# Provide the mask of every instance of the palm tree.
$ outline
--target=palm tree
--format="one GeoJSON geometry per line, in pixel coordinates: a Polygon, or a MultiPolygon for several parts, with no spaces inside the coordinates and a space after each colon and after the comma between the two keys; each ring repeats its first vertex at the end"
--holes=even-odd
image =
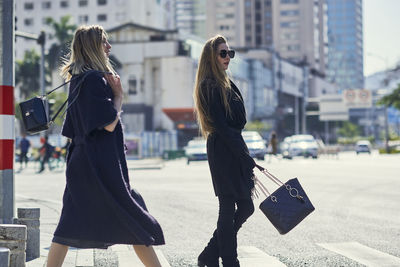
{"type": "Polygon", "coordinates": [[[68,54],[68,44],[73,38],[73,34],[77,27],[75,24],[70,23],[71,16],[67,15],[60,18],[59,22],[55,21],[53,18],[49,17],[46,18],[46,24],[52,27],[54,32],[54,37],[56,38],[56,42],[51,45],[47,58],[48,63],[51,70],[55,70],[59,65],[64,57],[68,54]]]}
{"type": "Polygon", "coordinates": [[[20,95],[22,98],[26,98],[30,96],[39,92],[40,86],[39,82],[40,64],[40,56],[34,49],[30,49],[32,50],[25,51],[24,58],[23,60],[16,60],[16,85],[18,85],[20,89],[20,95]]]}

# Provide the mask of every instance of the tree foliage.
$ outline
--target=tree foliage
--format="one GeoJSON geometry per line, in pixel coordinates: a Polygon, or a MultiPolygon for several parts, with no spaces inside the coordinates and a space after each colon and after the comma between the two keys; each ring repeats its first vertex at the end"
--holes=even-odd
{"type": "Polygon", "coordinates": [[[348,121],[344,121],[341,128],[339,128],[337,133],[338,133],[339,136],[351,138],[354,137],[359,136],[361,131],[360,130],[359,126],[355,124],[348,121]]]}
{"type": "Polygon", "coordinates": [[[392,93],[385,96],[381,98],[378,102],[378,104],[387,106],[388,107],[393,107],[399,110],[400,110],[400,84],[398,84],[398,86],[392,93]]]}
{"type": "Polygon", "coordinates": [[[32,49],[25,52],[23,60],[16,60],[16,84],[20,89],[20,94],[22,98],[27,98],[27,97],[38,93],[40,88],[40,80],[39,82],[40,74],[40,55],[33,49],[32,49]]]}
{"type": "Polygon", "coordinates": [[[68,48],[68,44],[70,43],[73,38],[73,34],[77,27],[75,24],[70,23],[71,16],[69,15],[61,17],[59,22],[55,21],[53,18],[49,17],[46,18],[46,24],[52,27],[54,34],[55,39],[56,37],[56,42],[52,44],[49,50],[47,57],[48,64],[50,69],[53,70],[57,69],[60,64],[69,52],[68,48]]]}

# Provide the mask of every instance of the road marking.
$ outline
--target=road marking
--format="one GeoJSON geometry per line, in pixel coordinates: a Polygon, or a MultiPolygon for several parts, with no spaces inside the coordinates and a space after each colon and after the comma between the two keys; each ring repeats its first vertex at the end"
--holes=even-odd
{"type": "Polygon", "coordinates": [[[400,258],[391,255],[374,249],[363,245],[357,242],[344,242],[342,243],[318,243],[316,244],[326,249],[342,255],[367,266],[374,266],[378,267],[391,266],[400,266],[400,258]]]}
{"type": "Polygon", "coordinates": [[[62,267],[75,267],[76,265],[76,249],[72,249],[70,248],[64,260],[62,267]]]}
{"type": "Polygon", "coordinates": [[[240,266],[247,267],[266,267],[264,266],[273,267],[285,267],[286,265],[281,262],[277,259],[265,253],[259,249],[255,247],[251,246],[241,246],[239,247],[238,248],[238,258],[240,262],[240,266]]]}
{"type": "Polygon", "coordinates": [[[76,267],[90,267],[94,266],[94,250],[92,249],[79,249],[77,250],[76,263],[76,267]]]}
{"type": "Polygon", "coordinates": [[[118,266],[121,267],[143,267],[143,264],[139,259],[135,253],[132,246],[130,245],[113,245],[111,248],[116,254],[118,258],[118,266]]]}
{"type": "Polygon", "coordinates": [[[162,267],[171,267],[161,250],[157,249],[155,249],[155,251],[162,267]]]}

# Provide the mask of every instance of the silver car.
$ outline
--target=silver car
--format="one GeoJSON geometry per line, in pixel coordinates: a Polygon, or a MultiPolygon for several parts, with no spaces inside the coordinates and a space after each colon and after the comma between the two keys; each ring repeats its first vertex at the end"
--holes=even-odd
{"type": "Polygon", "coordinates": [[[267,153],[266,143],[265,141],[258,132],[254,131],[243,131],[242,134],[244,140],[249,150],[249,153],[251,157],[256,158],[260,160],[264,160],[265,156],[267,153]]]}
{"type": "Polygon", "coordinates": [[[281,151],[284,158],[292,159],[293,157],[300,156],[316,158],[318,157],[318,145],[315,139],[312,135],[293,135],[285,138],[281,145],[281,151]]]}

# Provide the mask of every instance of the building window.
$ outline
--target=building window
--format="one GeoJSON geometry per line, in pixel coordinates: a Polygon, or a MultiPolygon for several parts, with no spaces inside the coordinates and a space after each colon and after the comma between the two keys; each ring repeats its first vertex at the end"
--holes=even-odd
{"type": "Polygon", "coordinates": [[[24,3],[24,9],[27,10],[33,10],[34,8],[34,3],[32,2],[28,2],[24,3]]]}
{"type": "Polygon", "coordinates": [[[51,2],[49,1],[45,1],[47,2],[42,2],[42,9],[50,9],[51,7],[51,2]]]}
{"type": "Polygon", "coordinates": [[[293,28],[298,26],[298,22],[296,21],[291,21],[289,22],[283,22],[281,23],[281,27],[286,28],[293,28]]]}
{"type": "Polygon", "coordinates": [[[131,95],[136,95],[137,93],[137,81],[136,76],[130,76],[128,82],[128,93],[131,95]]]}
{"type": "Polygon", "coordinates": [[[300,49],[300,45],[290,45],[286,46],[287,51],[299,51],[300,49]]]}
{"type": "Polygon", "coordinates": [[[299,0],[281,0],[281,4],[295,4],[299,3],[299,0]]]}
{"type": "Polygon", "coordinates": [[[89,16],[87,15],[79,15],[78,19],[79,23],[80,24],[84,24],[88,22],[89,18],[89,16]]]}
{"type": "Polygon", "coordinates": [[[79,5],[80,7],[87,6],[88,6],[88,0],[79,0],[79,5]]]}
{"type": "Polygon", "coordinates": [[[264,5],[267,6],[271,6],[271,1],[269,0],[265,0],[264,5]]]}
{"type": "Polygon", "coordinates": [[[100,14],[97,16],[97,20],[100,22],[101,21],[106,21],[107,19],[107,15],[105,14],[100,14]]]}
{"type": "Polygon", "coordinates": [[[299,10],[284,10],[280,12],[281,16],[295,16],[299,15],[299,10]]]}
{"type": "Polygon", "coordinates": [[[107,0],[97,0],[97,2],[99,6],[104,5],[108,4],[107,3],[107,0]]]}
{"type": "Polygon", "coordinates": [[[69,6],[69,2],[67,1],[61,1],[60,3],[60,7],[65,8],[67,8],[69,6]]]}
{"type": "Polygon", "coordinates": [[[27,26],[33,26],[34,22],[33,18],[27,18],[25,19],[24,20],[24,25],[27,26]]]}

